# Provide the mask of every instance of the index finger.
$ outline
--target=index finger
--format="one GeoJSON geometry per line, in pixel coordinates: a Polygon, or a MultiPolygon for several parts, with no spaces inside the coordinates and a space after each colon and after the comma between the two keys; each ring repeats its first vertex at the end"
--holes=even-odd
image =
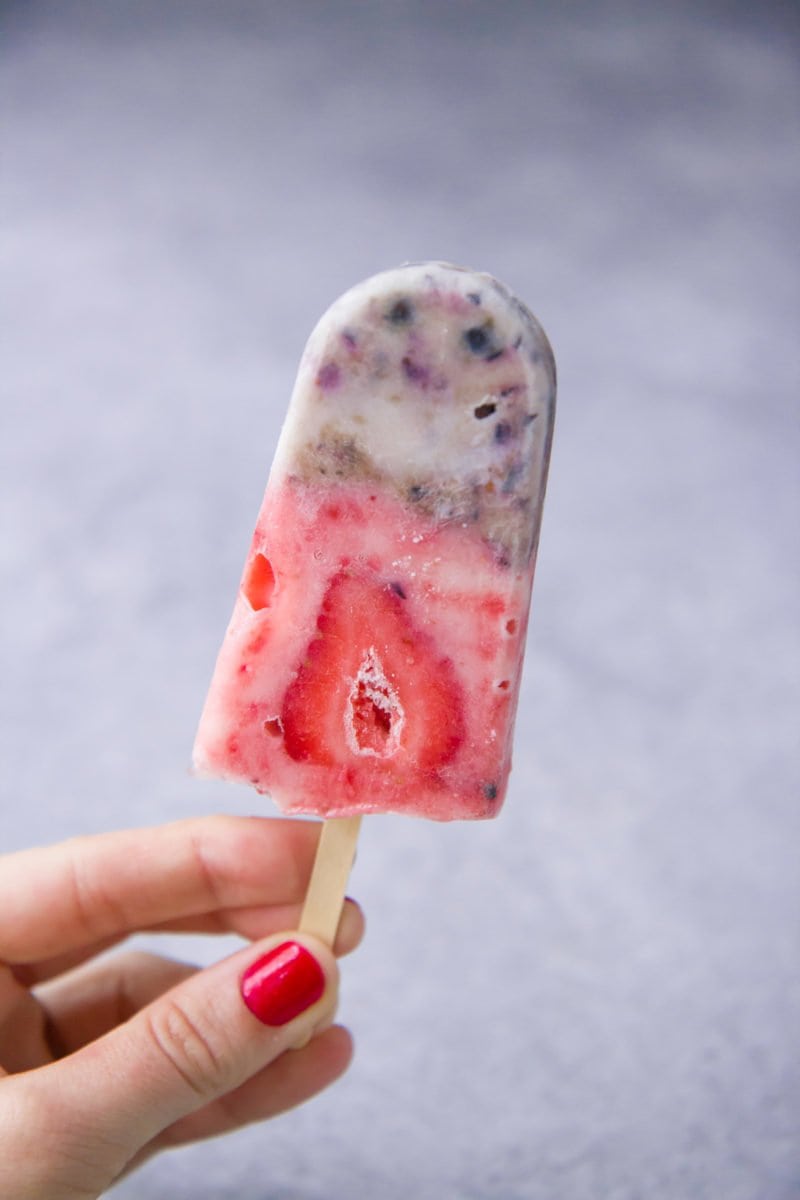
{"type": "Polygon", "coordinates": [[[53,846],[27,850],[0,858],[0,959],[10,964],[30,962],[62,954],[169,921],[233,908],[292,904],[300,901],[307,885],[319,835],[320,823],[282,818],[216,816],[184,820],[161,826],[75,838],[53,846]]]}

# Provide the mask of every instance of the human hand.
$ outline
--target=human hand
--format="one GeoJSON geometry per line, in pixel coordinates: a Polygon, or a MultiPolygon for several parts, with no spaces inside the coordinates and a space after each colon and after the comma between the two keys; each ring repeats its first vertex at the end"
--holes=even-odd
{"type": "MultiPolygon", "coordinates": [[[[121,1175],[160,1149],[225,1132],[279,1113],[311,1097],[345,1071],[352,1053],[349,1033],[333,1024],[338,976],[335,955],[314,938],[292,932],[297,922],[319,834],[318,824],[282,819],[211,817],[147,829],[77,839],[0,858],[0,1196],[8,1200],[93,1200],[121,1175]],[[237,933],[254,943],[204,970],[137,950],[97,958],[131,932],[142,931],[237,933]]],[[[364,930],[360,909],[347,901],[333,950],[340,955],[356,947],[364,930]]]]}

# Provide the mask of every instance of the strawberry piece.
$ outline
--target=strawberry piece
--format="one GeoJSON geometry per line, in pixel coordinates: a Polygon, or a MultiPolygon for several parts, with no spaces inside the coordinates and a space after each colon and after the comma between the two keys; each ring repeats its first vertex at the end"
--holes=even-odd
{"type": "Polygon", "coordinates": [[[317,618],[317,631],[285,695],[281,716],[286,751],[293,760],[345,768],[352,781],[362,769],[368,776],[383,766],[410,779],[417,772],[431,773],[452,759],[464,738],[462,696],[451,659],[440,657],[430,636],[414,626],[407,613],[406,592],[401,585],[346,571],[332,577],[317,618]]]}
{"type": "Polygon", "coordinates": [[[253,556],[246,569],[242,584],[242,590],[252,610],[257,612],[270,606],[275,587],[275,575],[270,561],[264,554],[259,552],[253,556]]]}

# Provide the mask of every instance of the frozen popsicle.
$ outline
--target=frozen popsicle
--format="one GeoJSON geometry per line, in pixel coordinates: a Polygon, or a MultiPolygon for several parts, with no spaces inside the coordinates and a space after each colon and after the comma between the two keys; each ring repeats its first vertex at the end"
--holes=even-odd
{"type": "Polygon", "coordinates": [[[554,413],[556,368],[546,336],[528,309],[491,276],[429,261],[384,272],[347,291],[323,316],[307,344],[196,738],[194,763],[197,774],[241,781],[271,795],[283,811],[330,817],[393,811],[440,820],[495,817],[506,790],[554,413]]]}

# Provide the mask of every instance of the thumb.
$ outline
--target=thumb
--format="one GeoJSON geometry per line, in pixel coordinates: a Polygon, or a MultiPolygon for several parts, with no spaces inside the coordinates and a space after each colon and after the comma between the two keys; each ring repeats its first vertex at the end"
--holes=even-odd
{"type": "Polygon", "coordinates": [[[42,1072],[44,1087],[57,1085],[59,1105],[66,1128],[72,1126],[81,1145],[96,1144],[98,1157],[107,1152],[116,1161],[107,1163],[113,1179],[131,1158],[171,1124],[240,1086],[288,1049],[306,1043],[318,1028],[329,1024],[336,1006],[338,968],[330,949],[312,937],[294,932],[270,937],[190,977],[147,1006],[125,1024],[42,1072]]]}

